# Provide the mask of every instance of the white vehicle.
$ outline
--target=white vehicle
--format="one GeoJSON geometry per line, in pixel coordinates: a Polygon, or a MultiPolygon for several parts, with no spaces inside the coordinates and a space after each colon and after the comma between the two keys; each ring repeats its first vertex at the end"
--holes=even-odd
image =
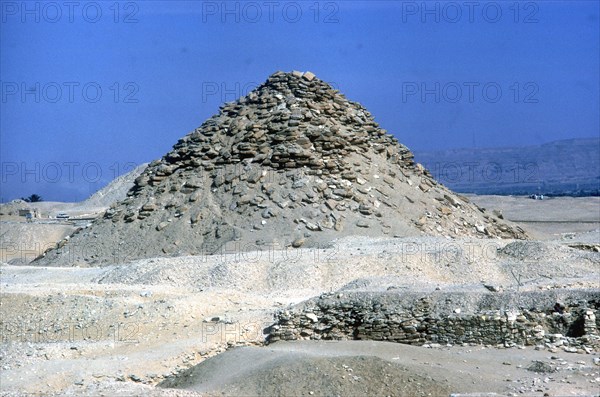
{"type": "Polygon", "coordinates": [[[58,213],[56,217],[58,219],[69,219],[69,215],[65,213],[58,213]]]}

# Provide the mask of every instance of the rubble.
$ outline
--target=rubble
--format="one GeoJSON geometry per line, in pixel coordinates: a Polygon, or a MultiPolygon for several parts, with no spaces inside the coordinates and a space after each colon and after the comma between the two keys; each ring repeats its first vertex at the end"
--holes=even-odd
{"type": "Polygon", "coordinates": [[[347,99],[335,89],[309,72],[276,72],[247,96],[222,105],[219,112],[176,143],[171,151],[161,158],[150,163],[123,200],[115,204],[87,230],[78,233],[64,246],[49,251],[38,260],[38,264],[92,266],[157,256],[192,255],[218,252],[232,242],[247,246],[259,241],[282,246],[318,246],[347,235],[384,236],[434,236],[523,239],[527,237],[523,230],[472,204],[435,181],[429,171],[414,161],[411,151],[380,126],[363,106],[347,99]],[[305,219],[296,224],[293,219],[305,219]]]}

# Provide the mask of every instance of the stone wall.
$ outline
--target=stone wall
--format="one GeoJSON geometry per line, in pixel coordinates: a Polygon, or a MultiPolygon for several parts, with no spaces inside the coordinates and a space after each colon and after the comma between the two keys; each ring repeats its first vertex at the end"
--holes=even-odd
{"type": "Polygon", "coordinates": [[[353,339],[387,341],[417,345],[434,343],[445,344],[476,344],[512,346],[519,345],[573,346],[580,347],[599,346],[600,315],[597,316],[600,305],[600,295],[598,291],[583,290],[579,291],[508,293],[467,293],[463,292],[422,294],[412,293],[375,293],[359,292],[328,294],[307,301],[291,309],[277,312],[276,323],[270,330],[269,341],[304,339],[321,339],[330,340],[353,339]]]}

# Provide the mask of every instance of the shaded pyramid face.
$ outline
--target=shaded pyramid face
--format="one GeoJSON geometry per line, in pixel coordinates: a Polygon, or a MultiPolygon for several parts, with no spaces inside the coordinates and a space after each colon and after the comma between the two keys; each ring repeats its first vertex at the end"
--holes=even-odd
{"type": "Polygon", "coordinates": [[[52,265],[89,265],[120,262],[138,258],[175,255],[197,255],[224,252],[236,253],[272,249],[327,246],[334,239],[348,235],[385,236],[416,236],[420,235],[525,238],[523,230],[488,214],[436,182],[427,170],[414,162],[412,153],[378,125],[368,111],[359,104],[348,100],[336,90],[309,72],[277,72],[250,94],[234,102],[222,105],[218,114],[208,119],[198,128],[178,141],[170,152],[161,159],[152,162],[135,182],[126,199],[115,204],[88,228],[80,230],[58,249],[49,251],[39,261],[52,265]]]}

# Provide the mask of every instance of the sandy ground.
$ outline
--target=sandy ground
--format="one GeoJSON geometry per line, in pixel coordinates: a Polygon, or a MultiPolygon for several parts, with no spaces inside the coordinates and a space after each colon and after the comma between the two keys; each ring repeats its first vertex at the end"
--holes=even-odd
{"type": "Polygon", "coordinates": [[[9,203],[0,205],[0,261],[18,264],[25,264],[33,260],[47,249],[55,247],[57,242],[69,236],[79,228],[85,226],[93,219],[101,215],[107,207],[93,206],[84,201],[79,203],[46,202],[30,203],[9,203]],[[40,218],[33,218],[31,222],[26,222],[24,217],[18,215],[18,210],[22,208],[37,209],[40,218]],[[60,212],[68,215],[70,219],[57,219],[56,217],[60,212]]]}
{"type": "Polygon", "coordinates": [[[500,210],[505,218],[523,226],[533,238],[542,240],[555,239],[563,237],[569,238],[573,232],[584,232],[596,229],[600,221],[600,197],[588,197],[584,198],[568,197],[552,197],[541,200],[535,200],[520,196],[486,196],[468,195],[468,197],[478,205],[489,210],[500,210]]]}
{"type": "MultiPolygon", "coordinates": [[[[592,224],[585,230],[578,230],[580,219],[589,219],[598,202],[593,199],[572,199],[563,214],[555,211],[553,220],[568,219],[565,235],[544,224],[544,241],[527,243],[507,257],[496,252],[512,242],[505,240],[450,240],[430,237],[399,239],[346,238],[325,249],[255,252],[233,248],[225,255],[147,259],[99,268],[60,268],[0,265],[0,315],[2,338],[0,349],[0,388],[2,395],[42,394],[47,395],[316,395],[448,395],[452,393],[497,393],[501,395],[597,395],[600,391],[600,366],[593,364],[599,353],[582,354],[534,347],[505,349],[482,346],[443,346],[432,348],[373,342],[279,342],[264,347],[263,329],[272,324],[274,311],[326,292],[344,289],[384,290],[392,285],[408,291],[459,290],[484,290],[483,283],[494,283],[506,289],[516,288],[515,265],[522,274],[523,289],[598,288],[599,253],[589,250],[569,247],[575,242],[600,245],[600,223],[592,224]],[[556,373],[536,373],[525,369],[536,359],[557,367],[556,373]]],[[[539,201],[521,199],[519,212],[533,218],[550,216],[547,207],[540,211],[539,201]]],[[[502,205],[504,198],[482,198],[502,205]]],[[[3,230],[12,229],[15,225],[4,223],[3,230]]],[[[505,209],[504,214],[508,218],[514,215],[505,209]]]]}
{"type": "Polygon", "coordinates": [[[39,221],[28,223],[20,221],[1,221],[0,244],[0,261],[25,264],[33,260],[47,249],[55,247],[57,241],[64,239],[76,230],[76,226],[69,222],[53,221],[39,221]]]}
{"type": "Polygon", "coordinates": [[[493,392],[505,394],[524,392],[531,394],[552,392],[553,396],[592,393],[594,383],[590,382],[598,372],[598,367],[594,368],[589,357],[582,358],[564,353],[553,353],[531,349],[493,349],[483,346],[425,348],[384,342],[364,341],[299,341],[295,342],[278,342],[265,348],[247,347],[229,350],[225,353],[194,368],[178,380],[165,382],[165,386],[184,387],[209,395],[224,393],[228,395],[336,395],[406,395],[410,396],[445,395],[458,392],[468,394],[493,392]],[[533,360],[546,362],[561,369],[553,373],[545,374],[534,373],[527,370],[533,360]],[[278,377],[281,382],[274,382],[272,377],[278,377]],[[295,376],[285,376],[285,371],[295,376]],[[587,382],[592,388],[584,387],[587,382]],[[381,380],[376,384],[373,379],[381,380]]]}
{"type": "Polygon", "coordinates": [[[54,202],[45,201],[32,203],[17,200],[0,205],[0,262],[9,262],[15,264],[25,264],[33,260],[47,249],[55,247],[56,243],[69,236],[80,227],[84,227],[89,224],[91,220],[102,215],[107,208],[114,202],[123,199],[128,191],[133,185],[133,181],[143,170],[147,164],[142,164],[131,171],[115,179],[84,201],[74,203],[54,202]],[[36,210],[38,215],[29,222],[25,222],[24,216],[19,216],[19,209],[27,209],[36,210]],[[58,219],[57,215],[61,213],[68,215],[70,219],[58,219]]]}

